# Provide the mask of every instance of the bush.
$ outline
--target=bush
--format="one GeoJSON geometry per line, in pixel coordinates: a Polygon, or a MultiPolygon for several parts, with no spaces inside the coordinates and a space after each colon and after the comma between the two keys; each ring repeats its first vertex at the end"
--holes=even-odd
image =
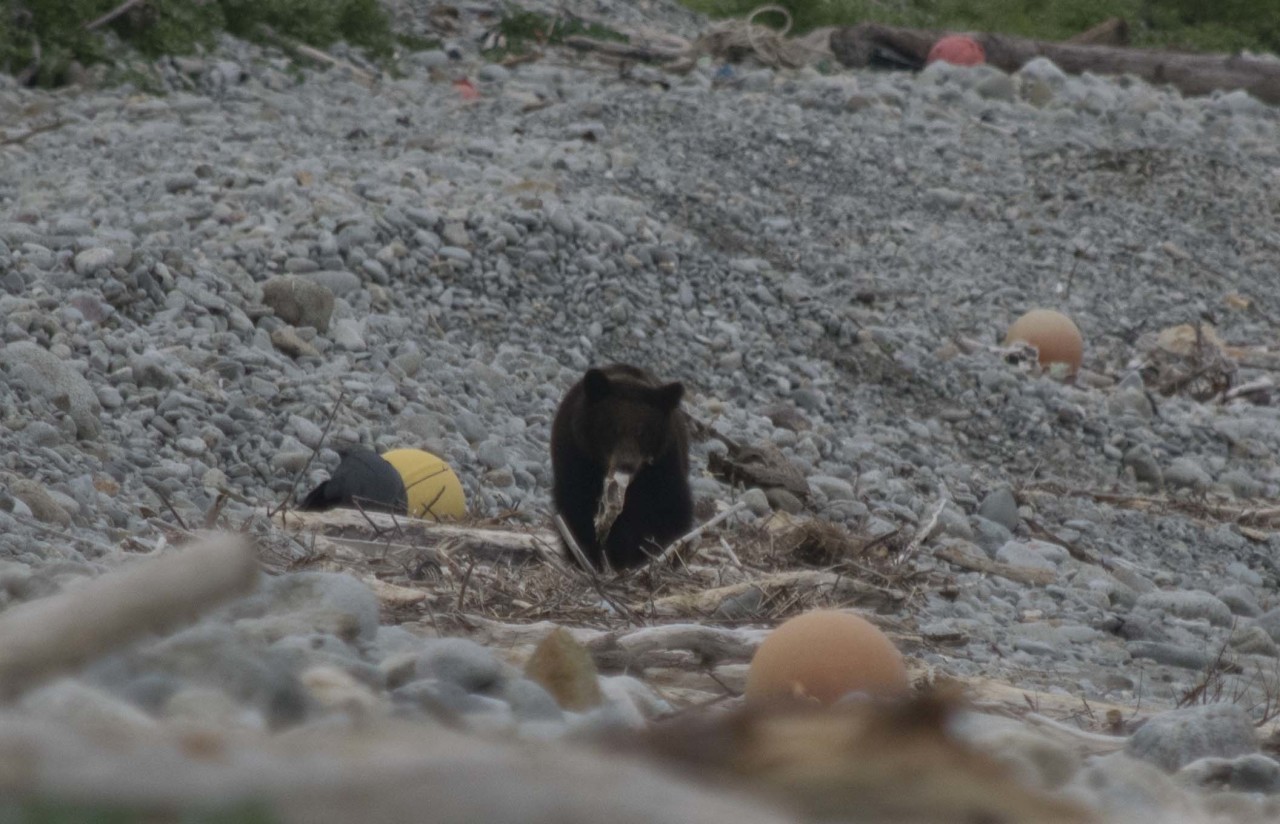
{"type": "Polygon", "coordinates": [[[110,31],[144,55],[185,54],[212,46],[219,32],[226,30],[245,39],[269,40],[276,34],[322,48],[340,39],[365,48],[379,58],[390,55],[393,43],[388,19],[376,0],[149,0],[101,27],[101,31],[85,31],[85,25],[118,7],[120,0],[0,0],[0,71],[17,74],[34,67],[30,81],[42,85],[59,85],[65,82],[72,62],[87,65],[105,60],[107,48],[101,32],[110,31]]]}

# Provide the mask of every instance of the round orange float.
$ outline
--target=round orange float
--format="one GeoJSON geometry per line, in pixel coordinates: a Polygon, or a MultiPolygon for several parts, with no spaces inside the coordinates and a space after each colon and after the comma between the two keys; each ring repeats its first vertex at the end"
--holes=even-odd
{"type": "Polygon", "coordinates": [[[1077,326],[1069,317],[1055,310],[1034,309],[1019,317],[1010,327],[1005,338],[1005,346],[1017,341],[1029,343],[1037,349],[1039,362],[1043,368],[1055,363],[1068,364],[1073,375],[1080,368],[1083,356],[1083,338],[1077,326]]]}
{"type": "Polygon", "coordinates": [[[749,703],[801,699],[829,705],[851,692],[864,692],[877,697],[890,697],[904,694],[908,688],[908,677],[901,653],[878,628],[857,615],[833,610],[817,610],[791,618],[768,635],[753,657],[747,678],[746,697],[749,703]]]}
{"type": "Polygon", "coordinates": [[[982,46],[973,38],[963,35],[949,35],[941,38],[931,47],[926,59],[928,65],[940,60],[960,66],[975,66],[985,63],[985,52],[982,46]]]}

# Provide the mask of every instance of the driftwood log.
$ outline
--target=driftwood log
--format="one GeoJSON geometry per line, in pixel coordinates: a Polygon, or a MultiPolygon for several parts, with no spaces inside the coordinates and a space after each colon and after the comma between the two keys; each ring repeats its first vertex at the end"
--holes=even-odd
{"type": "MultiPolygon", "coordinates": [[[[316,532],[344,541],[350,535],[361,536],[380,531],[380,537],[391,536],[398,540],[384,543],[409,545],[416,540],[422,540],[433,546],[445,541],[456,541],[465,546],[488,550],[495,554],[506,553],[517,554],[530,553],[537,554],[546,547],[557,547],[557,537],[547,530],[529,531],[479,527],[436,522],[379,512],[337,508],[321,512],[290,511],[275,515],[275,519],[288,529],[316,532]]],[[[358,540],[351,543],[366,543],[358,540]]]]}
{"type": "MultiPolygon", "coordinates": [[[[1133,74],[1153,84],[1170,84],[1186,95],[1204,95],[1216,91],[1244,90],[1260,100],[1272,104],[1280,104],[1280,62],[1240,56],[1186,53],[1168,51],[1045,41],[984,33],[971,33],[972,37],[983,47],[989,64],[1005,71],[1015,71],[1037,56],[1046,57],[1068,73],[1133,74]]],[[[861,68],[883,60],[907,65],[922,66],[933,44],[949,32],[887,26],[873,23],[863,23],[832,32],[830,46],[837,59],[845,66],[861,68]]]]}
{"type": "Polygon", "coordinates": [[[175,554],[142,560],[46,598],[29,601],[6,610],[0,620],[0,696],[12,696],[47,679],[88,662],[148,633],[168,631],[196,619],[201,613],[233,597],[250,591],[257,584],[259,569],[252,545],[238,536],[223,535],[186,548],[175,554]]]}

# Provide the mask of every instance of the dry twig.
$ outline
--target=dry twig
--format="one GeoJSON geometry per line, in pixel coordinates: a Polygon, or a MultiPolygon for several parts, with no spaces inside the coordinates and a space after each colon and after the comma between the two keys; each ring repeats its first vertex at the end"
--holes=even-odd
{"type": "Polygon", "coordinates": [[[684,547],[701,538],[706,530],[726,520],[733,515],[746,508],[746,503],[740,501],[677,539],[670,544],[658,555],[654,559],[654,563],[661,564],[668,562],[674,554],[684,547]]]}
{"type": "Polygon", "coordinates": [[[324,442],[330,428],[345,398],[345,390],[343,390],[335,401],[331,409],[320,438],[304,465],[295,475],[288,494],[276,509],[268,511],[268,520],[292,502],[297,490],[298,483],[307,471],[324,442]]]}
{"type": "Polygon", "coordinates": [[[945,484],[940,481],[938,491],[938,500],[928,519],[922,524],[913,537],[895,559],[895,565],[900,566],[905,563],[918,551],[920,547],[936,530],[940,516],[950,498],[950,494],[945,484]]]}
{"type": "Polygon", "coordinates": [[[1057,573],[1051,570],[1016,566],[970,555],[952,546],[942,546],[934,549],[934,556],[960,567],[977,572],[995,575],[1021,583],[1037,586],[1044,586],[1054,582],[1057,578],[1057,573]]]}
{"type": "Polygon", "coordinates": [[[0,146],[7,145],[18,145],[24,143],[29,139],[36,135],[58,129],[66,125],[69,121],[59,119],[39,126],[33,127],[25,132],[11,137],[6,137],[0,140],[0,146]]]}
{"type": "Polygon", "coordinates": [[[146,0],[127,0],[98,18],[84,25],[84,31],[92,31],[116,19],[126,13],[131,9],[146,2],[146,0]]]}

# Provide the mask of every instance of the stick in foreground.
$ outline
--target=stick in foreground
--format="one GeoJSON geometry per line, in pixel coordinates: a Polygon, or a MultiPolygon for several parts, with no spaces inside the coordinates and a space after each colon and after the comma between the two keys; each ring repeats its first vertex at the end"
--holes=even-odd
{"type": "Polygon", "coordinates": [[[257,581],[259,569],[255,553],[247,541],[228,535],[198,543],[172,556],[144,561],[106,574],[80,587],[13,607],[0,615],[0,695],[10,697],[48,678],[108,652],[144,634],[171,630],[223,601],[251,590],[257,581]]]}

